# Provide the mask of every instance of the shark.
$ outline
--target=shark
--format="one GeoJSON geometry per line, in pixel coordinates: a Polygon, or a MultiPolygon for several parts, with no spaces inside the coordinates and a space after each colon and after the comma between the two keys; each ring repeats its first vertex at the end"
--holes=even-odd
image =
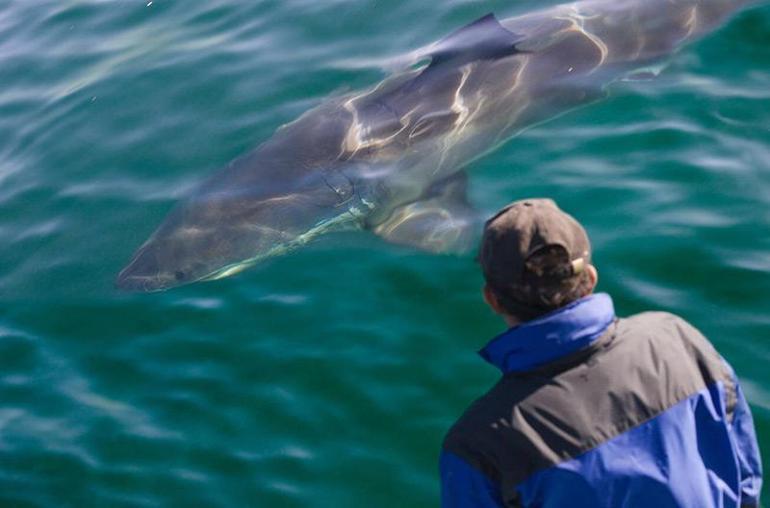
{"type": "Polygon", "coordinates": [[[231,276],[264,260],[297,249],[323,234],[352,229],[368,230],[390,242],[436,253],[466,252],[481,223],[467,198],[467,169],[478,158],[532,126],[605,97],[609,83],[646,73],[683,45],[716,29],[745,3],[741,0],[582,0],[500,20],[491,13],[412,53],[409,64],[369,89],[327,99],[292,122],[282,126],[257,148],[210,175],[173,209],[117,276],[116,287],[133,291],[158,291],[199,281],[215,280],[231,276]]]}

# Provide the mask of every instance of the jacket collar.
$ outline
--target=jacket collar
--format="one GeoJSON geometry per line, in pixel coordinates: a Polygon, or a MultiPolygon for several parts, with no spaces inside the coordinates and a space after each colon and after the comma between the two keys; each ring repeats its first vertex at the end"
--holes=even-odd
{"type": "Polygon", "coordinates": [[[567,306],[541,317],[514,327],[491,340],[479,353],[485,360],[499,368],[504,373],[519,371],[526,371],[540,366],[588,346],[600,336],[615,319],[614,307],[610,296],[604,293],[598,293],[580,299],[567,306]]]}

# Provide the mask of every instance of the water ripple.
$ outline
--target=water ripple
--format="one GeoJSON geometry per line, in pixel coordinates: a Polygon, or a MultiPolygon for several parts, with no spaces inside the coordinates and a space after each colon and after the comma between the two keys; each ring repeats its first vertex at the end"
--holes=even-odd
{"type": "MultiPolygon", "coordinates": [[[[69,506],[392,506],[395,491],[401,506],[424,506],[437,503],[435,464],[443,433],[465,406],[496,379],[473,353],[503,327],[480,299],[481,277],[471,256],[435,256],[391,245],[366,232],[333,236],[233,278],[153,295],[125,295],[113,289],[114,276],[178,200],[207,175],[266,139],[274,130],[330,96],[373,85],[392,69],[408,64],[414,51],[490,10],[504,16],[537,8],[543,3],[453,0],[439,6],[425,2],[277,2],[69,1],[9,2],[0,15],[0,237],[5,241],[0,253],[0,433],[2,505],[69,506]]],[[[753,406],[763,448],[770,446],[770,398],[765,364],[770,360],[770,311],[765,296],[770,290],[770,81],[769,10],[764,7],[742,13],[718,32],[676,54],[656,81],[613,83],[605,99],[527,131],[469,167],[471,201],[487,215],[514,199],[535,195],[552,197],[586,224],[593,241],[602,290],[611,292],[621,315],[654,308],[676,312],[696,323],[736,368],[753,406]]]]}

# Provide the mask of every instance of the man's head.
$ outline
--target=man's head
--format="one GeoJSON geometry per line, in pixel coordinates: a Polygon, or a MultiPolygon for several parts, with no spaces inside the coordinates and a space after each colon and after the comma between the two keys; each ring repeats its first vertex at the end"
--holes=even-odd
{"type": "Polygon", "coordinates": [[[551,199],[527,199],[511,203],[486,222],[478,258],[486,281],[484,292],[487,303],[511,324],[530,320],[564,306],[592,292],[597,282],[597,272],[591,264],[591,253],[590,242],[584,229],[574,218],[559,209],[551,199]]]}

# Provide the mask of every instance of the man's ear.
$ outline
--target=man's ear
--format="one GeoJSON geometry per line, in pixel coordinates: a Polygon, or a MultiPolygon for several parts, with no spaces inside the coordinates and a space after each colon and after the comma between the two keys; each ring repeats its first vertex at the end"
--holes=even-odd
{"type": "Polygon", "coordinates": [[[490,285],[485,284],[483,288],[483,296],[485,301],[492,309],[495,313],[500,314],[506,314],[496,295],[493,291],[489,286],[490,285]]]}
{"type": "Polygon", "coordinates": [[[483,296],[485,301],[496,314],[500,315],[509,327],[513,327],[520,324],[521,320],[507,312],[500,302],[496,294],[486,283],[483,289],[483,296]]]}
{"type": "Polygon", "coordinates": [[[596,268],[592,265],[588,265],[586,269],[591,282],[590,287],[586,294],[587,295],[592,293],[596,287],[598,283],[598,272],[596,268]]]}

